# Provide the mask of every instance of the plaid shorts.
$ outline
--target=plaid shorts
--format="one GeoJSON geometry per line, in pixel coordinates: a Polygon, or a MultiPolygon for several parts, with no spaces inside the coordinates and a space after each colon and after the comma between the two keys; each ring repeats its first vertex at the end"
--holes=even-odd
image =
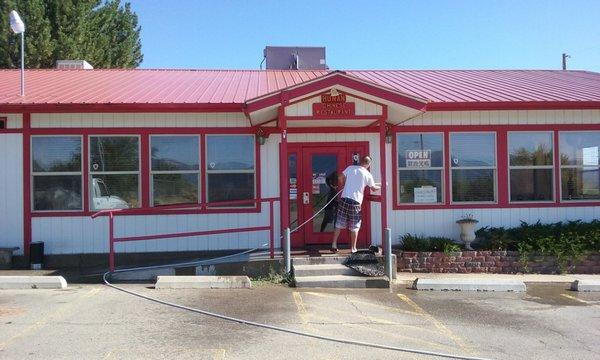
{"type": "Polygon", "coordinates": [[[361,205],[357,202],[353,200],[346,198],[342,198],[339,202],[336,216],[335,225],[336,228],[343,229],[347,228],[350,230],[359,230],[361,223],[361,205]]]}

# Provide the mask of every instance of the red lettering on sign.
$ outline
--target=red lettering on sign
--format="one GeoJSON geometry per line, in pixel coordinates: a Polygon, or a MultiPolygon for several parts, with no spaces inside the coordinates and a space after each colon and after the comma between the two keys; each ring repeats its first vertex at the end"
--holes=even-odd
{"type": "Polygon", "coordinates": [[[313,116],[327,118],[340,118],[354,116],[355,114],[355,103],[350,103],[341,102],[337,103],[313,103],[313,116]]]}

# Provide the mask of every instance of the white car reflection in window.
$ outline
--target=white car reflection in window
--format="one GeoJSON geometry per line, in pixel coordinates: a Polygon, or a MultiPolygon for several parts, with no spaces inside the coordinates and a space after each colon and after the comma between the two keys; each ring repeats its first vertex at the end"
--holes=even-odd
{"type": "Polygon", "coordinates": [[[115,209],[127,209],[130,207],[128,203],[119,197],[114,195],[111,195],[107,186],[102,179],[94,178],[93,180],[92,197],[93,205],[96,210],[115,209]]]}

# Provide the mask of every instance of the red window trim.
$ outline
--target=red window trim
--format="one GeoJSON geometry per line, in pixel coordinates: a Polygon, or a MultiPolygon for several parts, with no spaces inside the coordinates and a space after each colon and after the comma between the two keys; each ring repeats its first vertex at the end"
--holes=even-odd
{"type": "MultiPolygon", "coordinates": [[[[207,134],[224,135],[236,135],[240,134],[255,135],[254,129],[250,128],[155,128],[25,128],[24,135],[27,140],[23,142],[24,154],[30,154],[30,136],[35,135],[79,135],[83,137],[82,152],[84,169],[82,170],[83,184],[82,193],[84,210],[66,211],[36,212],[32,207],[25,207],[25,219],[49,217],[84,217],[91,216],[95,211],[90,211],[89,196],[89,150],[87,145],[89,141],[89,136],[100,135],[134,135],[140,137],[141,165],[140,174],[141,178],[141,202],[142,208],[127,213],[126,215],[149,215],[205,214],[256,213],[261,213],[261,205],[258,201],[253,207],[233,208],[207,208],[157,211],[154,207],[151,213],[147,210],[150,206],[150,177],[149,139],[151,135],[196,134],[200,136],[200,160],[202,183],[206,181],[205,157],[206,151],[205,143],[207,134]]],[[[255,164],[256,198],[261,198],[261,178],[260,145],[255,141],[255,164]]],[[[31,187],[28,180],[30,175],[30,161],[29,156],[24,161],[24,199],[31,202],[31,187]]],[[[206,204],[206,191],[201,191],[201,202],[206,204]]]]}
{"type": "Polygon", "coordinates": [[[393,184],[392,189],[393,197],[392,210],[421,210],[468,209],[513,208],[539,208],[600,206],[600,201],[570,201],[566,202],[561,200],[559,155],[560,157],[559,140],[559,131],[571,131],[600,130],[600,124],[559,124],[531,125],[498,125],[432,126],[395,126],[392,141],[392,176],[393,184]],[[479,131],[496,132],[497,172],[497,203],[487,204],[451,203],[451,192],[449,160],[449,133],[454,132],[481,132],[479,131]],[[397,135],[405,132],[444,133],[444,203],[440,204],[399,204],[398,197],[397,144],[397,135]],[[509,131],[546,131],[554,133],[554,175],[555,197],[553,202],[525,202],[511,203],[508,197],[509,191],[508,162],[503,160],[508,158],[507,138],[509,131]]]}

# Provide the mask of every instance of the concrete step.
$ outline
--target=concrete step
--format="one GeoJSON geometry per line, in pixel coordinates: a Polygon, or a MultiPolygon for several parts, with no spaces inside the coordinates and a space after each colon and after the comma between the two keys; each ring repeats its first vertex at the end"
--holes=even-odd
{"type": "Polygon", "coordinates": [[[299,265],[312,265],[335,264],[341,264],[348,256],[341,256],[333,255],[331,256],[309,257],[292,257],[292,263],[294,266],[299,265]]]}
{"type": "Polygon", "coordinates": [[[312,276],[342,275],[354,275],[358,276],[361,274],[356,271],[341,264],[319,264],[317,265],[293,265],[295,277],[312,276]]]}
{"type": "Polygon", "coordinates": [[[301,288],[385,288],[389,287],[389,283],[385,277],[369,277],[361,276],[339,275],[329,275],[327,276],[295,276],[296,287],[301,288]]]}

